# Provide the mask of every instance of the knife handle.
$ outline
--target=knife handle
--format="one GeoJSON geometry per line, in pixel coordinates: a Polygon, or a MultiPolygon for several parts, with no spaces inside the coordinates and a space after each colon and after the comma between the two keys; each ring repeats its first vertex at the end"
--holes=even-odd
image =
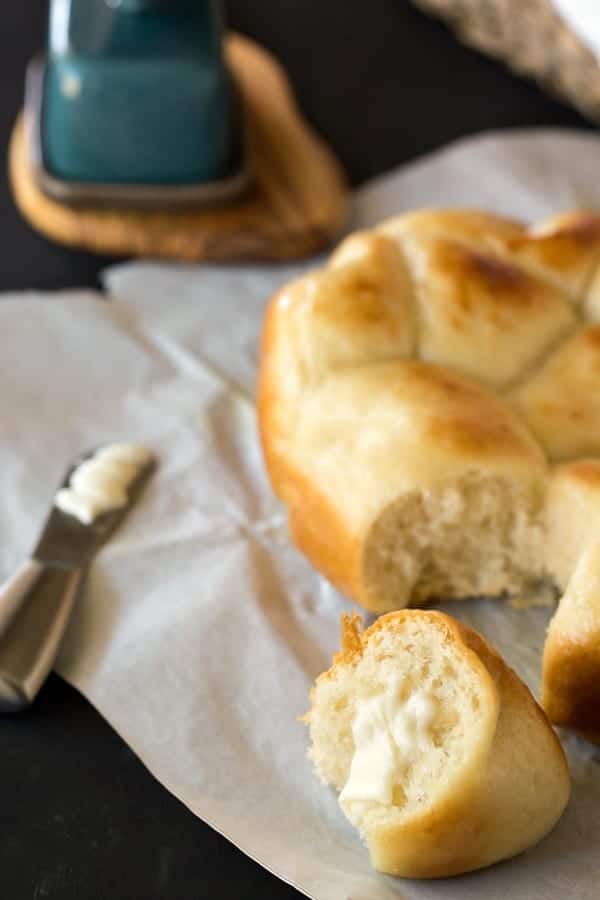
{"type": "Polygon", "coordinates": [[[53,566],[31,559],[26,561],[8,581],[0,587],[0,712],[11,712],[23,709],[32,703],[51,670],[69,619],[82,578],[82,570],[53,566]]]}

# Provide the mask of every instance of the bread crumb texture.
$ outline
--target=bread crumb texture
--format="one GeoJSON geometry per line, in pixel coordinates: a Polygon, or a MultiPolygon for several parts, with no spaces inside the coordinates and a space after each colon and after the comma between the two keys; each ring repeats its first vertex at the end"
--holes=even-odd
{"type": "Polygon", "coordinates": [[[316,680],[308,721],[311,739],[309,754],[320,779],[340,792],[340,806],[368,844],[373,865],[383,872],[408,877],[439,877],[462,873],[517,854],[542,838],[555,825],[569,797],[569,776],[562,748],[545,716],[525,686],[480,635],[440,612],[407,610],[387,614],[362,634],[358,617],[343,619],[342,647],[331,668],[316,680]]]}
{"type": "Polygon", "coordinates": [[[325,266],[284,287],[271,302],[264,325],[258,391],[259,420],[264,453],[273,488],[287,506],[292,538],[313,564],[345,594],[372,612],[382,613],[439,598],[491,595],[528,596],[549,585],[565,593],[550,629],[543,670],[543,703],[556,723],[574,728],[594,740],[600,739],[600,705],[592,686],[600,683],[600,597],[594,572],[598,557],[589,547],[600,540],[600,215],[579,211],[565,213],[532,227],[510,219],[472,210],[423,210],[389,220],[371,231],[354,233],[343,242],[325,266]]]}

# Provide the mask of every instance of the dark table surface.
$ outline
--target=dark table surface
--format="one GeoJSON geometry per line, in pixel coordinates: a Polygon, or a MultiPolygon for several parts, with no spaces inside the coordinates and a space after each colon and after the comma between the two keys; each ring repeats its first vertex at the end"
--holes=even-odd
{"type": "MultiPolygon", "coordinates": [[[[0,900],[196,900],[204,898],[281,900],[301,896],[258,867],[190,813],[151,777],[136,757],[88,703],[55,675],[51,677],[33,708],[25,714],[0,720],[0,900]]],[[[491,128],[544,125],[589,127],[576,113],[543,95],[539,89],[510,75],[501,66],[455,43],[443,26],[427,19],[403,0],[231,0],[226,4],[230,24],[267,45],[286,65],[306,115],[336,149],[354,184],[458,137],[491,128]]],[[[111,260],[62,249],[46,242],[19,219],[4,178],[0,183],[0,290],[97,284],[97,272],[111,260]]],[[[21,98],[23,69],[28,58],[44,44],[46,4],[36,0],[3,4],[0,13],[0,141],[5,148],[21,98]]]]}

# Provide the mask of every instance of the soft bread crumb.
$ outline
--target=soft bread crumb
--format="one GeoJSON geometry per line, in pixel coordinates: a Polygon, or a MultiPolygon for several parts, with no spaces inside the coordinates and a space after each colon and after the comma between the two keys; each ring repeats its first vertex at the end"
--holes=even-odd
{"type": "MultiPolygon", "coordinates": [[[[340,805],[367,843],[373,865],[384,872],[409,877],[440,877],[475,869],[518,853],[535,843],[556,823],[569,797],[569,778],[563,751],[546,718],[523,683],[479,635],[444,614],[432,611],[404,610],[383,616],[363,634],[357,616],[345,617],[342,623],[343,646],[330,669],[318,678],[311,695],[309,756],[320,780],[341,792],[340,805]],[[390,725],[395,711],[409,711],[416,697],[427,697],[428,713],[426,724],[414,741],[397,742],[391,752],[395,759],[391,784],[385,771],[363,779],[368,796],[360,797],[361,777],[345,792],[357,753],[353,724],[373,706],[378,712],[369,726],[374,730],[374,748],[379,744],[382,712],[390,725]],[[389,795],[386,800],[374,799],[382,783],[389,795]]],[[[381,765],[389,765],[389,754],[382,754],[381,765]]]]}
{"type": "Polygon", "coordinates": [[[363,563],[371,609],[386,611],[436,598],[456,598],[531,593],[536,583],[547,575],[543,554],[544,532],[541,500],[537,494],[512,481],[471,472],[452,482],[435,488],[407,492],[382,512],[371,529],[365,547],[363,563]]]}
{"type": "MultiPolygon", "coordinates": [[[[358,633],[359,616],[344,618],[342,652],[334,657],[334,664],[327,677],[320,680],[313,698],[311,721],[312,748],[310,754],[320,779],[341,790],[347,782],[354,751],[352,724],[357,704],[364,699],[386,694],[390,687],[399,692],[398,701],[403,704],[418,690],[426,691],[435,705],[436,715],[431,727],[428,749],[413,759],[406,759],[394,804],[385,811],[385,817],[398,822],[414,813],[417,808],[426,809],[435,801],[435,792],[431,792],[431,779],[439,779],[437,787],[452,780],[452,773],[462,762],[465,749],[465,733],[478,734],[488,728],[496,712],[477,678],[481,674],[459,653],[443,628],[424,628],[419,618],[407,618],[400,629],[390,627],[369,632],[367,640],[358,633]],[[482,706],[488,699],[486,714],[482,716],[482,706]]],[[[354,805],[348,817],[363,830],[384,814],[379,803],[354,805]]]]}

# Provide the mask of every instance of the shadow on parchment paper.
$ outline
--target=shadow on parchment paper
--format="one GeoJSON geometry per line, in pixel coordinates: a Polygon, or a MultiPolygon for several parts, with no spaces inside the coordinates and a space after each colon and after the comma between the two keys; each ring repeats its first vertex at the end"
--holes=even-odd
{"type": "Polygon", "coordinates": [[[89,588],[91,577],[98,586],[99,596],[111,597],[110,578],[101,567],[97,567],[87,572],[79,593],[61,646],[57,664],[58,671],[69,679],[72,672],[84,669],[86,675],[93,676],[101,666],[105,648],[108,644],[117,627],[119,616],[118,608],[114,604],[107,602],[92,610],[83,595],[89,588]],[[82,654],[82,646],[86,646],[86,653],[82,654]],[[107,587],[102,590],[105,582],[107,587]]]}
{"type": "Polygon", "coordinates": [[[247,532],[250,545],[249,551],[253,562],[254,584],[257,603],[272,632],[280,643],[285,644],[293,654],[301,669],[313,679],[325,669],[329,667],[330,659],[323,647],[307,637],[304,623],[299,619],[298,612],[290,598],[289,585],[285,583],[272,555],[257,537],[247,532]]]}

